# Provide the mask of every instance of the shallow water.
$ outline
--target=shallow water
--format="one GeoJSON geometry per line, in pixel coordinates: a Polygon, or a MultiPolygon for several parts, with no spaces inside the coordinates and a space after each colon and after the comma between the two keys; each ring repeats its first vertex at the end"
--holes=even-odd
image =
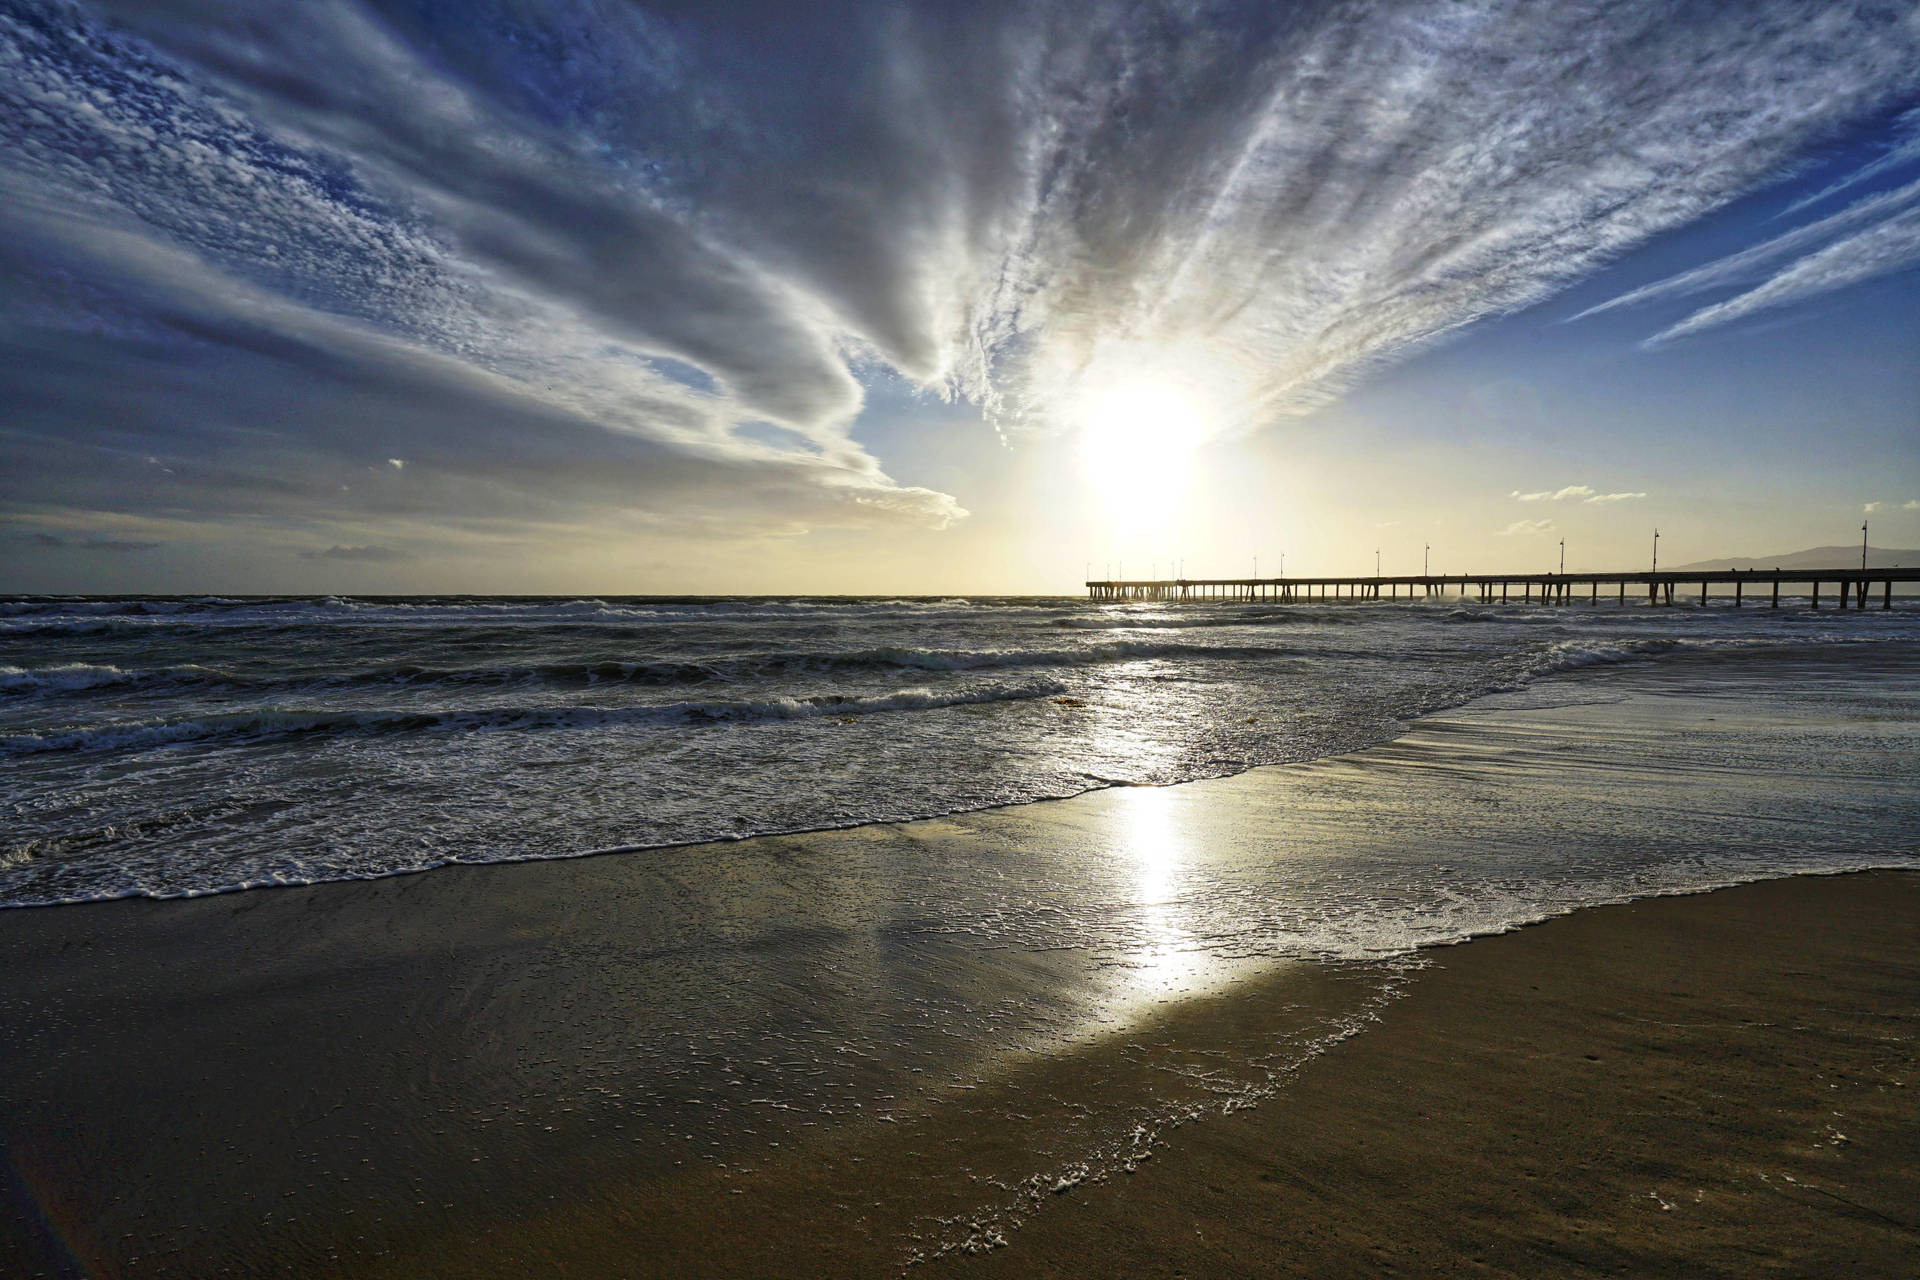
{"type": "Polygon", "coordinates": [[[1920,611],[1812,614],[1803,610],[1364,604],[1095,605],[1075,599],[9,599],[0,599],[0,904],[30,905],[383,876],[447,864],[506,861],[918,818],[1075,793],[1120,782],[1166,784],[1324,756],[1391,739],[1411,717],[1582,666],[1813,653],[1844,644],[1875,652],[1920,642],[1920,611]]]}

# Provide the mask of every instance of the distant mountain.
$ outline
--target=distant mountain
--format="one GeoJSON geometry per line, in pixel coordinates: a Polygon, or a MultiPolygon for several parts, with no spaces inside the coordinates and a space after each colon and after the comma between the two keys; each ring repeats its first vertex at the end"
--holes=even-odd
{"type": "MultiPolygon", "coordinates": [[[[1843,546],[1818,547],[1776,556],[1704,560],[1671,567],[1676,571],[1711,570],[1858,568],[1861,558],[1859,546],[1843,546]]],[[[1920,549],[1886,549],[1869,547],[1867,561],[1868,568],[1920,567],[1920,549]]]]}

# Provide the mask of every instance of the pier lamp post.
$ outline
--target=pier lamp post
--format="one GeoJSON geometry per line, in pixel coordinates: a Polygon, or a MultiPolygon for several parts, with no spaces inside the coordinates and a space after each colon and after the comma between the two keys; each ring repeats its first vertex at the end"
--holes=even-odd
{"type": "Polygon", "coordinates": [[[1867,569],[1868,549],[1867,539],[1868,527],[1868,521],[1863,518],[1862,531],[1863,535],[1862,546],[1862,561],[1861,565],[1863,572],[1867,569]]]}
{"type": "Polygon", "coordinates": [[[1381,577],[1381,552],[1379,548],[1376,548],[1376,578],[1381,577]]]}
{"type": "Polygon", "coordinates": [[[1430,576],[1430,544],[1423,544],[1423,576],[1430,576]]]}
{"type": "Polygon", "coordinates": [[[1560,574],[1564,575],[1565,571],[1565,538],[1559,540],[1560,555],[1559,568],[1560,574]]]}
{"type": "Polygon", "coordinates": [[[1652,571],[1657,573],[1658,555],[1658,545],[1660,534],[1656,527],[1653,537],[1652,571]]]}

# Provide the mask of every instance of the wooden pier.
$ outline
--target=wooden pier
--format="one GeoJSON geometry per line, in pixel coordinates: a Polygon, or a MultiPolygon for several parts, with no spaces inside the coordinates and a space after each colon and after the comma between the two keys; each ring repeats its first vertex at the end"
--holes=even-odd
{"type": "Polygon", "coordinates": [[[1823,608],[1823,597],[1835,607],[1864,610],[1875,593],[1883,610],[1891,610],[1894,584],[1920,584],[1920,568],[1868,569],[1818,569],[1515,574],[1467,574],[1349,577],[1306,577],[1087,581],[1088,596],[1095,601],[1264,601],[1276,603],[1460,599],[1494,604],[1589,605],[1637,603],[1644,595],[1647,605],[1673,607],[1677,599],[1706,607],[1711,601],[1739,609],[1747,602],[1778,609],[1783,584],[1801,587],[1811,609],[1823,608]]]}

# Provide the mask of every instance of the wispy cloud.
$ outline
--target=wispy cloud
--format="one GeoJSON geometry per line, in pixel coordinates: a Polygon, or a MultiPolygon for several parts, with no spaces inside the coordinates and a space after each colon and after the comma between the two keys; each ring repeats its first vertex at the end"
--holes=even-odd
{"type": "Polygon", "coordinates": [[[1882,510],[1886,504],[1879,501],[1872,501],[1864,504],[1862,510],[1867,513],[1873,513],[1882,510]]]}
{"type": "Polygon", "coordinates": [[[298,552],[302,559],[367,563],[395,563],[409,558],[405,553],[394,548],[377,545],[336,545],[323,549],[298,552]]]}
{"type": "Polygon", "coordinates": [[[1648,340],[1654,345],[1765,309],[1810,297],[1911,266],[1920,254],[1920,178],[1891,190],[1869,197],[1828,216],[1718,260],[1619,295],[1571,318],[1576,320],[1615,309],[1746,286],[1741,294],[1697,311],[1648,340]]]}
{"type": "Polygon", "coordinates": [[[1650,344],[1663,343],[1766,310],[1793,303],[1920,264],[1920,204],[1886,218],[1875,225],[1839,239],[1790,264],[1757,287],[1695,313],[1649,339],[1650,344]]]}
{"type": "Polygon", "coordinates": [[[1533,503],[1577,500],[1588,504],[1604,504],[1644,498],[1648,496],[1645,492],[1600,492],[1588,485],[1571,485],[1555,490],[1545,490],[1530,492],[1512,491],[1509,496],[1517,501],[1533,503]]]}
{"type": "MultiPolygon", "coordinates": [[[[1581,6],[1405,0],[1353,6],[836,4],[655,13],[640,5],[388,6],[361,0],[101,0],[0,15],[0,272],[9,298],[0,373],[14,444],[0,505],[55,502],[77,511],[202,512],[215,521],[272,511],[354,523],[356,543],[402,516],[445,523],[650,520],[778,531],[838,525],[945,525],[966,514],[955,496],[897,481],[854,429],[870,381],[896,375],[931,395],[969,399],[1007,436],[1058,428],[1061,408],[1087,387],[1144,375],[1193,381],[1228,430],[1321,406],[1366,371],[1475,322],[1541,300],[1629,248],[1768,183],[1811,144],[1920,88],[1920,28],[1877,5],[1764,0],[1706,11],[1624,0],[1598,21],[1581,6]],[[165,457],[128,483],[115,466],[165,457]]],[[[1730,308],[1770,305],[1842,282],[1849,264],[1835,259],[1730,308]]],[[[1876,223],[1878,268],[1901,259],[1899,236],[1876,223]]]]}
{"type": "Polygon", "coordinates": [[[115,554],[132,554],[158,549],[162,544],[156,541],[151,541],[98,537],[73,538],[44,532],[35,532],[24,536],[24,540],[35,546],[48,549],[67,549],[115,554]]]}
{"type": "Polygon", "coordinates": [[[1551,519],[1536,519],[1515,521],[1497,532],[1500,536],[1515,536],[1537,534],[1553,531],[1555,526],[1551,519]]]}
{"type": "Polygon", "coordinates": [[[1920,510],[1920,499],[1915,500],[1908,500],[1902,504],[1902,510],[1920,510]]]}
{"type": "Polygon", "coordinates": [[[1895,139],[1887,145],[1879,156],[1824,188],[1789,204],[1778,216],[1789,216],[1877,178],[1908,163],[1920,160],[1920,106],[1903,113],[1899,120],[1895,139]]]}
{"type": "Polygon", "coordinates": [[[1576,320],[1608,311],[1763,280],[1783,262],[1790,261],[1857,230],[1920,204],[1920,179],[1895,189],[1864,199],[1847,208],[1707,264],[1648,284],[1594,306],[1570,318],[1576,320]]]}

